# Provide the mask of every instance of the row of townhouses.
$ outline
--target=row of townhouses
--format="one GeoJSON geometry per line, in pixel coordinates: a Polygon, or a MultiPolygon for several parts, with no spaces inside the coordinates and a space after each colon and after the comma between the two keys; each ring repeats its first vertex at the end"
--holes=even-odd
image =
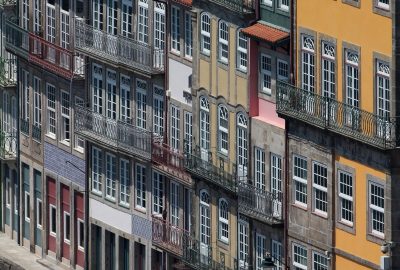
{"type": "Polygon", "coordinates": [[[0,229],[30,252],[71,269],[115,269],[119,270],[210,269],[220,270],[303,269],[323,270],[334,269],[400,269],[400,215],[395,208],[400,197],[395,181],[400,181],[399,128],[397,91],[400,35],[399,29],[400,6],[393,0],[50,0],[0,0],[0,105],[1,109],[0,156],[0,229]]]}

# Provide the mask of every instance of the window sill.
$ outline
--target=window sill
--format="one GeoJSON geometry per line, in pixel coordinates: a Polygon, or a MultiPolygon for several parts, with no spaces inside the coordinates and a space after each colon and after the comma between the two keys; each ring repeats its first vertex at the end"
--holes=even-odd
{"type": "Polygon", "coordinates": [[[84,248],[79,246],[78,245],[78,250],[82,252],[85,252],[84,248]]]}
{"type": "Polygon", "coordinates": [[[84,154],[84,148],[74,148],[74,150],[80,153],[84,154]]]}
{"type": "Polygon", "coordinates": [[[52,134],[47,133],[46,135],[45,133],[45,136],[51,139],[56,140],[56,136],[52,134]]]}
{"type": "Polygon", "coordinates": [[[30,223],[30,218],[26,218],[25,216],[25,222],[30,223]]]}
{"type": "Polygon", "coordinates": [[[53,232],[50,232],[50,236],[51,236],[56,238],[57,236],[57,234],[53,232]]]}
{"type": "Polygon", "coordinates": [[[314,210],[312,213],[317,216],[322,218],[326,219],[328,218],[328,214],[325,212],[320,211],[318,210],[314,210]]]}
{"type": "Polygon", "coordinates": [[[112,197],[108,195],[106,195],[105,198],[106,200],[111,202],[115,203],[116,201],[115,197],[112,197]]]}
{"type": "Polygon", "coordinates": [[[42,225],[37,225],[37,229],[42,230],[42,228],[43,230],[42,225]]]}
{"type": "Polygon", "coordinates": [[[140,206],[136,206],[135,209],[136,210],[141,213],[146,214],[146,208],[140,206]]]}
{"type": "Polygon", "coordinates": [[[336,224],[336,226],[337,228],[342,230],[348,233],[355,235],[356,233],[354,221],[351,225],[349,222],[338,220],[336,224]]]}
{"type": "Polygon", "coordinates": [[[292,205],[292,206],[300,209],[306,211],[308,211],[307,206],[308,205],[300,202],[294,202],[292,205]]]}
{"type": "Polygon", "coordinates": [[[366,237],[368,241],[375,243],[379,245],[383,245],[385,242],[384,235],[378,235],[372,232],[369,232],[366,237]]]}
{"type": "Polygon", "coordinates": [[[102,196],[102,192],[101,191],[93,190],[92,189],[92,194],[93,194],[100,197],[102,196]]]}
{"type": "Polygon", "coordinates": [[[119,206],[123,207],[127,209],[129,209],[130,208],[130,204],[129,203],[119,202],[119,206]]]}
{"type": "Polygon", "coordinates": [[[68,245],[70,245],[70,240],[64,239],[64,243],[68,245]]]}
{"type": "Polygon", "coordinates": [[[181,56],[181,52],[177,50],[173,49],[171,49],[170,52],[174,55],[180,57],[181,56]]]}
{"type": "Polygon", "coordinates": [[[69,147],[70,146],[70,142],[65,140],[61,140],[60,143],[64,145],[69,147]]]}

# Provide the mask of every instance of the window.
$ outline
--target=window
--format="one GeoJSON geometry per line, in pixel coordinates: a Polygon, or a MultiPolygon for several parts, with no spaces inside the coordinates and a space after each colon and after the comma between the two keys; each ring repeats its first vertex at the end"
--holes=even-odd
{"type": "Polygon", "coordinates": [[[154,2],[155,7],[154,10],[154,17],[155,15],[154,22],[154,44],[155,48],[163,50],[165,45],[165,6],[164,4],[157,1],[158,2],[154,2]]]}
{"type": "Polygon", "coordinates": [[[9,208],[11,207],[11,186],[10,179],[8,178],[6,178],[6,207],[9,208]]]}
{"type": "Polygon", "coordinates": [[[163,204],[164,186],[164,176],[157,172],[153,172],[153,214],[162,215],[163,209],[163,204]]]}
{"type": "Polygon", "coordinates": [[[307,160],[303,158],[298,156],[294,156],[294,170],[293,176],[295,183],[295,202],[305,207],[306,207],[307,203],[307,160]]]}
{"type": "Polygon", "coordinates": [[[389,65],[380,61],[377,61],[377,65],[376,69],[377,69],[376,77],[377,87],[377,114],[379,115],[378,122],[378,136],[383,137],[390,138],[391,134],[391,128],[389,123],[390,111],[390,101],[391,97],[390,86],[390,69],[389,65]]]}
{"type": "Polygon", "coordinates": [[[172,6],[171,15],[171,33],[172,31],[171,38],[171,47],[172,51],[179,52],[180,50],[180,11],[178,7],[172,6]]]}
{"type": "Polygon", "coordinates": [[[248,261],[249,249],[249,225],[247,221],[239,218],[238,223],[238,227],[239,233],[238,231],[239,239],[239,266],[245,268],[247,267],[249,260],[248,261]]]}
{"type": "Polygon", "coordinates": [[[131,85],[131,81],[129,77],[124,75],[121,75],[120,80],[120,118],[123,122],[130,123],[131,121],[131,89],[130,91],[131,85]]]}
{"type": "Polygon", "coordinates": [[[38,198],[36,200],[36,219],[37,227],[38,229],[42,229],[42,220],[43,216],[42,209],[42,200],[38,198]]]}
{"type": "Polygon", "coordinates": [[[147,44],[148,42],[148,0],[139,0],[138,9],[139,9],[138,20],[138,39],[139,41],[147,44]]]}
{"type": "Polygon", "coordinates": [[[289,77],[289,66],[287,61],[282,60],[278,59],[277,62],[278,62],[277,69],[277,74],[278,80],[283,81],[288,81],[289,77]]]}
{"type": "Polygon", "coordinates": [[[93,81],[92,85],[93,89],[92,88],[93,98],[92,102],[93,104],[93,109],[95,113],[102,114],[103,112],[103,82],[102,71],[102,67],[101,67],[97,65],[93,65],[93,70],[92,75],[93,81]]]}
{"type": "Polygon", "coordinates": [[[390,0],[377,0],[377,6],[382,9],[386,10],[390,10],[390,0]]]}
{"type": "Polygon", "coordinates": [[[106,197],[112,200],[115,200],[116,186],[116,162],[117,164],[116,158],[113,154],[106,153],[106,197]]]}
{"type": "Polygon", "coordinates": [[[229,241],[229,210],[227,201],[224,199],[220,199],[219,202],[219,236],[220,240],[226,243],[230,242],[229,241]]]}
{"type": "Polygon", "coordinates": [[[144,81],[137,80],[136,101],[136,117],[137,127],[141,128],[146,129],[146,124],[147,100],[146,91],[147,85],[144,81]]]}
{"type": "MultiPolygon", "coordinates": [[[[51,43],[55,44],[56,34],[56,15],[55,17],[56,12],[54,4],[55,4],[53,1],[53,4],[47,3],[46,8],[47,15],[46,20],[46,40],[50,42],[51,43]]],[[[49,50],[50,55],[47,56],[50,57],[51,61],[55,61],[55,52],[54,48],[49,50]]]]}
{"type": "Polygon", "coordinates": [[[121,32],[122,36],[124,36],[130,38],[132,37],[132,17],[133,11],[132,4],[132,0],[122,0],[122,11],[121,9],[122,16],[121,14],[122,19],[122,23],[121,32]]]}
{"type": "Polygon", "coordinates": [[[14,185],[14,212],[17,216],[19,212],[19,186],[16,182],[14,185]]]}
{"type": "Polygon", "coordinates": [[[278,5],[280,9],[285,11],[289,11],[289,1],[291,0],[279,0],[278,5]]]}
{"type": "Polygon", "coordinates": [[[120,1],[112,0],[108,0],[107,3],[107,33],[114,35],[117,35],[118,14],[118,2],[120,1]]]}
{"type": "Polygon", "coordinates": [[[247,57],[247,47],[248,49],[247,37],[240,31],[242,30],[238,30],[237,34],[238,38],[237,47],[237,67],[241,70],[245,72],[247,71],[247,64],[248,66],[247,57]]]}
{"type": "Polygon", "coordinates": [[[384,187],[374,182],[369,182],[369,211],[370,227],[373,234],[379,236],[380,238],[384,238],[384,210],[385,212],[384,205],[384,187]]]}
{"type": "Polygon", "coordinates": [[[267,93],[265,94],[271,95],[271,88],[272,82],[271,84],[272,64],[272,60],[270,56],[263,54],[261,54],[260,65],[260,78],[261,82],[260,83],[262,92],[267,93]]]}
{"type": "Polygon", "coordinates": [[[255,152],[254,166],[255,174],[255,186],[260,189],[265,190],[265,153],[263,149],[255,147],[255,152]]]}
{"type": "Polygon", "coordinates": [[[81,137],[77,135],[75,135],[75,150],[79,151],[79,152],[83,153],[85,148],[85,140],[81,137]]]}
{"type": "Polygon", "coordinates": [[[313,163],[313,181],[314,203],[314,211],[318,213],[320,213],[324,215],[327,215],[327,204],[328,206],[327,197],[327,167],[321,164],[314,162],[313,163]]]}
{"type": "Polygon", "coordinates": [[[179,108],[175,106],[171,106],[171,147],[175,149],[179,149],[180,143],[180,110],[179,108]]]}
{"type": "Polygon", "coordinates": [[[22,99],[22,118],[27,122],[29,122],[30,112],[29,114],[30,107],[29,105],[30,101],[30,97],[29,78],[29,74],[27,71],[23,70],[22,71],[22,92],[23,90],[22,99]]]}
{"type": "Polygon", "coordinates": [[[209,104],[208,100],[204,97],[200,97],[200,147],[205,150],[211,149],[210,148],[210,125],[209,118],[210,120],[209,109],[209,104]]]}
{"type": "Polygon", "coordinates": [[[283,270],[283,258],[282,260],[283,254],[283,250],[282,245],[280,242],[273,240],[272,241],[272,247],[271,249],[272,253],[272,257],[275,258],[274,262],[276,266],[275,270],[283,270]]]}
{"type": "Polygon", "coordinates": [[[55,91],[55,87],[52,85],[48,84],[46,85],[47,91],[47,134],[54,138],[56,137],[56,102],[55,91]]]}
{"type": "Polygon", "coordinates": [[[170,213],[171,211],[170,219],[171,225],[175,226],[176,228],[179,224],[179,184],[175,183],[171,181],[170,186],[170,213]]]}
{"type": "Polygon", "coordinates": [[[107,81],[106,79],[107,87],[107,106],[106,110],[107,110],[106,114],[107,118],[114,120],[118,119],[117,118],[117,116],[116,109],[117,111],[116,98],[117,94],[116,85],[116,72],[109,70],[108,69],[106,73],[107,75],[107,81]]]}
{"type": "Polygon", "coordinates": [[[26,30],[28,30],[29,26],[29,0],[23,0],[22,3],[22,28],[26,30]]]}
{"type": "Polygon", "coordinates": [[[208,192],[204,190],[201,190],[200,193],[200,241],[201,243],[206,245],[210,245],[210,229],[211,231],[210,224],[210,200],[208,192]]]}
{"type": "Polygon", "coordinates": [[[193,34],[192,17],[190,13],[186,12],[185,13],[185,56],[188,58],[192,58],[193,54],[193,34]]]}
{"type": "MultiPolygon", "coordinates": [[[[302,36],[302,77],[302,89],[307,90],[305,91],[314,92],[315,90],[315,57],[314,53],[315,53],[314,39],[308,36],[302,36]]],[[[282,1],[284,0],[279,0],[282,1]]]]}
{"type": "Polygon", "coordinates": [[[228,63],[229,51],[229,45],[228,47],[229,41],[229,30],[228,26],[224,21],[220,21],[219,24],[219,60],[225,63],[228,63]]]}
{"type": "Polygon", "coordinates": [[[136,166],[136,207],[140,208],[144,210],[146,209],[146,170],[145,166],[138,164],[136,166]]]}
{"type": "Polygon", "coordinates": [[[336,87],[335,85],[336,81],[336,77],[335,70],[336,69],[335,62],[335,48],[331,44],[323,42],[322,45],[322,93],[324,97],[335,98],[336,87]]]}
{"type": "Polygon", "coordinates": [[[256,270],[263,270],[265,269],[261,266],[264,259],[265,255],[267,251],[266,246],[266,237],[263,235],[256,233],[256,270]]]}
{"type": "Polygon", "coordinates": [[[102,154],[101,150],[93,147],[92,150],[92,192],[96,193],[100,195],[102,194],[102,163],[103,161],[102,154]]]}
{"type": "MultiPolygon", "coordinates": [[[[155,94],[153,100],[153,111],[154,109],[153,116],[153,132],[161,136],[163,136],[164,121],[164,100],[162,95],[155,94]]],[[[163,93],[162,89],[157,87],[153,87],[155,92],[159,91],[163,93]]]]}
{"type": "Polygon", "coordinates": [[[70,126],[70,96],[69,92],[61,91],[61,107],[62,127],[62,138],[61,136],[62,141],[69,144],[70,142],[70,131],[71,133],[70,126]]]}
{"type": "Polygon", "coordinates": [[[33,83],[34,103],[34,125],[40,128],[41,126],[41,118],[42,110],[41,91],[41,82],[39,78],[35,77],[33,79],[33,83]]]}
{"type": "Polygon", "coordinates": [[[98,30],[102,30],[103,28],[103,0],[94,0],[93,3],[93,24],[94,28],[98,30]]]}
{"type": "Polygon", "coordinates": [[[210,16],[206,13],[202,13],[201,18],[201,50],[204,54],[208,55],[210,54],[211,44],[210,31],[211,33],[211,21],[210,16]]]}
{"type": "Polygon", "coordinates": [[[185,151],[189,151],[190,152],[192,148],[192,136],[193,130],[192,121],[193,117],[191,112],[185,112],[184,115],[184,135],[186,143],[187,144],[183,147],[186,147],[185,151]]]}
{"type": "MultiPolygon", "coordinates": [[[[356,107],[359,107],[359,69],[358,71],[359,58],[358,54],[352,51],[346,50],[346,60],[345,64],[346,78],[346,92],[347,96],[346,100],[348,105],[356,107]]],[[[351,123],[353,119],[352,115],[349,115],[351,120],[350,119],[350,123],[351,123]]]]}
{"type": "Polygon", "coordinates": [[[130,192],[130,182],[129,161],[121,158],[120,163],[120,204],[124,205],[125,206],[129,206],[130,192]]]}
{"type": "Polygon", "coordinates": [[[10,110],[10,102],[9,95],[8,91],[4,91],[3,94],[3,105],[2,109],[3,115],[3,130],[8,133],[9,132],[11,131],[11,127],[10,110]]]}
{"type": "Polygon", "coordinates": [[[307,270],[307,250],[306,248],[302,246],[297,244],[293,244],[293,265],[295,268],[295,270],[299,270],[304,269],[302,270],[307,270]]]}
{"type": "Polygon", "coordinates": [[[321,254],[316,252],[314,252],[313,255],[313,270],[328,270],[328,258],[321,254]]]}
{"type": "Polygon", "coordinates": [[[85,233],[84,226],[84,221],[78,218],[77,223],[77,239],[78,249],[83,252],[84,250],[84,244],[85,242],[84,237],[85,233]]]}
{"type": "Polygon", "coordinates": [[[50,218],[49,222],[50,228],[50,235],[56,237],[57,229],[56,231],[57,226],[56,228],[57,213],[56,206],[50,204],[50,218]]]}
{"type": "MultiPolygon", "coordinates": [[[[61,9],[60,11],[61,15],[61,39],[60,44],[62,48],[67,49],[68,49],[69,43],[70,24],[69,9],[69,0],[62,0],[61,9]]],[[[72,64],[67,61],[69,60],[67,56],[68,55],[63,54],[61,56],[62,61],[61,65],[69,69],[69,65],[72,64]]]]}
{"type": "Polygon", "coordinates": [[[247,117],[242,113],[238,113],[237,116],[237,155],[238,175],[241,176],[247,176],[248,151],[247,146],[248,148],[247,117]]]}
{"type": "Polygon", "coordinates": [[[227,156],[228,152],[228,115],[229,117],[227,107],[220,105],[218,111],[219,109],[218,120],[218,139],[219,151],[227,156]]]}
{"type": "Polygon", "coordinates": [[[262,0],[262,4],[264,4],[271,7],[273,6],[273,0],[262,0]]]}
{"type": "Polygon", "coordinates": [[[26,190],[24,194],[25,195],[24,198],[25,206],[24,204],[25,220],[26,222],[30,222],[30,195],[26,190]]]}
{"type": "Polygon", "coordinates": [[[70,244],[70,213],[64,211],[64,220],[63,218],[64,224],[64,242],[68,244],[70,244]]]}
{"type": "Polygon", "coordinates": [[[274,195],[278,196],[278,198],[282,198],[282,159],[281,157],[274,154],[271,154],[271,190],[274,195]]]}
{"type": "Polygon", "coordinates": [[[350,174],[345,172],[339,171],[339,197],[340,203],[339,201],[340,213],[340,221],[351,226],[353,226],[353,176],[350,174]]]}

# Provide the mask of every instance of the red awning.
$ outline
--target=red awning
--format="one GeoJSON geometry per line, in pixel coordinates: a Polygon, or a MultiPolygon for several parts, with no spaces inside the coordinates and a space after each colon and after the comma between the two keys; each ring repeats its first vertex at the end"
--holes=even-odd
{"type": "Polygon", "coordinates": [[[285,39],[289,37],[289,33],[272,27],[261,23],[257,23],[253,25],[246,28],[242,29],[242,31],[245,35],[266,41],[272,43],[276,43],[285,39]]]}

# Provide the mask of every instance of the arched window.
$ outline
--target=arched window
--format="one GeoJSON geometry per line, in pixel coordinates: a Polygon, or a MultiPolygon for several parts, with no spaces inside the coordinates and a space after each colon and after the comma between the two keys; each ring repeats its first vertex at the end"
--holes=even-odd
{"type": "Polygon", "coordinates": [[[247,117],[242,113],[238,113],[237,118],[237,155],[238,175],[241,176],[247,176],[248,152],[248,132],[247,130],[248,126],[247,117]]]}
{"type": "MultiPolygon", "coordinates": [[[[209,202],[210,204],[210,198],[208,192],[205,190],[201,190],[200,193],[200,242],[205,245],[210,245],[210,207],[209,202]]],[[[201,253],[205,256],[206,254],[201,253]]]]}
{"type": "Polygon", "coordinates": [[[229,41],[229,30],[228,26],[225,22],[221,20],[219,23],[219,60],[225,63],[228,63],[229,49],[229,45],[228,47],[229,41]]]}
{"type": "Polygon", "coordinates": [[[237,68],[245,72],[247,71],[247,50],[248,46],[247,42],[247,38],[241,31],[241,29],[239,29],[237,33],[237,68]]]}
{"type": "Polygon", "coordinates": [[[209,103],[206,97],[202,96],[201,98],[200,96],[200,147],[205,150],[211,149],[210,148],[210,125],[209,121],[210,117],[209,112],[209,103]]]}
{"type": "Polygon", "coordinates": [[[229,240],[229,210],[227,201],[224,199],[220,199],[219,202],[219,234],[220,240],[227,243],[229,240]]]}
{"type": "Polygon", "coordinates": [[[218,108],[218,139],[219,151],[227,156],[228,152],[228,119],[229,115],[228,111],[226,107],[222,105],[221,104],[218,108]]]}
{"type": "Polygon", "coordinates": [[[201,16],[201,48],[202,52],[208,55],[210,54],[210,46],[211,38],[210,40],[211,25],[211,21],[210,16],[206,13],[202,13],[201,16]]]}

